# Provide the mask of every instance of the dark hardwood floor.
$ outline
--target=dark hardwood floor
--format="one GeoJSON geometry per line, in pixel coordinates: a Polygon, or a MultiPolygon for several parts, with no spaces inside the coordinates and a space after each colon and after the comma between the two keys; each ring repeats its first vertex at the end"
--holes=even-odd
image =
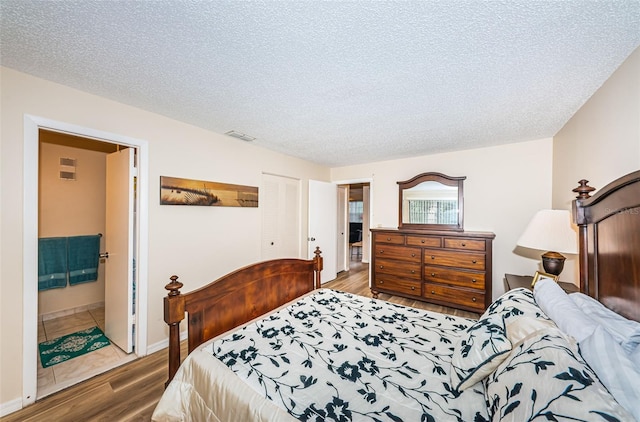
{"type": "MultiPolygon", "coordinates": [[[[36,421],[74,422],[83,421],[149,421],[152,413],[164,390],[164,383],[167,377],[167,350],[162,350],[114,369],[44,398],[22,410],[0,418],[1,422],[36,421]]],[[[336,280],[327,283],[322,286],[370,297],[368,282],[368,265],[353,261],[349,272],[340,273],[336,280]]],[[[379,299],[413,307],[470,318],[478,318],[477,314],[467,312],[384,294],[380,294],[379,299]]],[[[186,355],[186,343],[183,342],[183,355],[186,355]]]]}

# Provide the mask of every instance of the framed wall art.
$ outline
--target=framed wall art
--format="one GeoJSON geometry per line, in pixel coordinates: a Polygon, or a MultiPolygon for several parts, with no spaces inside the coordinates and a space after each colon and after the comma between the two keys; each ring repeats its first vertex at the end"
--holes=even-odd
{"type": "Polygon", "coordinates": [[[258,207],[258,187],[231,184],[163,176],[160,176],[160,205],[185,205],[208,206],[249,207],[258,207]]]}

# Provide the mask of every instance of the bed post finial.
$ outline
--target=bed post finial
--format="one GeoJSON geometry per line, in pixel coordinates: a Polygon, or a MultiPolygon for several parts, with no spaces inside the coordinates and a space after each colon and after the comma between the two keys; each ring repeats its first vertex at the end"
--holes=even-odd
{"type": "Polygon", "coordinates": [[[165,285],[165,289],[169,291],[168,296],[175,296],[180,295],[180,293],[179,289],[183,287],[182,283],[177,281],[178,277],[177,275],[174,275],[170,277],[171,283],[165,285]]]}
{"type": "Polygon", "coordinates": [[[323,259],[321,255],[321,251],[319,247],[317,245],[316,248],[314,252],[314,256],[315,255],[313,259],[315,263],[315,269],[314,267],[315,273],[315,284],[314,288],[317,289],[321,287],[321,272],[323,268],[323,259]]]}
{"type": "Polygon", "coordinates": [[[583,179],[578,182],[579,186],[573,189],[572,191],[576,193],[578,193],[577,199],[586,199],[590,197],[590,192],[594,191],[596,189],[595,188],[588,185],[588,181],[584,179],[583,179]]]}
{"type": "Polygon", "coordinates": [[[583,179],[578,182],[580,185],[571,191],[578,194],[572,203],[573,219],[578,228],[579,240],[579,257],[580,279],[580,289],[582,293],[587,293],[589,290],[587,244],[587,221],[585,217],[585,209],[581,207],[581,201],[585,200],[591,197],[590,193],[596,189],[588,185],[588,181],[583,179]]]}

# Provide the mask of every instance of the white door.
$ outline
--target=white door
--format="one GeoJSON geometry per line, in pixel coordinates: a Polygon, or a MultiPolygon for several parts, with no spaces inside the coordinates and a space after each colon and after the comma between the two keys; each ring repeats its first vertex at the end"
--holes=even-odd
{"type": "Polygon", "coordinates": [[[281,258],[300,258],[300,207],[299,180],[281,176],[267,174],[263,174],[259,201],[262,212],[261,259],[265,260],[281,258]]]}
{"type": "Polygon", "coordinates": [[[106,188],[106,210],[105,251],[109,253],[105,263],[105,333],[108,338],[125,352],[129,353],[133,352],[133,327],[134,323],[133,300],[133,237],[134,227],[134,179],[135,175],[134,160],[134,148],[129,148],[107,155],[106,188]]]}
{"type": "Polygon", "coordinates": [[[348,186],[338,186],[337,221],[337,267],[338,272],[343,271],[348,271],[349,267],[348,236],[349,232],[347,220],[348,220],[348,186]]]}
{"type": "Polygon", "coordinates": [[[308,250],[309,258],[313,257],[316,246],[319,246],[322,252],[323,262],[323,270],[321,274],[321,282],[324,283],[335,279],[337,274],[337,185],[321,181],[309,180],[309,195],[308,250]]]}

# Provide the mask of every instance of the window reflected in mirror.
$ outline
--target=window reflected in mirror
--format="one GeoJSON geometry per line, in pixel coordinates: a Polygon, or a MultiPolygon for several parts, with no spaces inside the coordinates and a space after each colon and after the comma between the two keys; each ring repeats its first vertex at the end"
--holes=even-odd
{"type": "Polygon", "coordinates": [[[428,228],[442,230],[463,230],[463,217],[462,213],[463,207],[462,182],[466,177],[451,177],[438,173],[424,173],[404,182],[398,182],[400,190],[400,223],[399,227],[405,227],[428,228]]]}
{"type": "Polygon", "coordinates": [[[412,188],[404,190],[404,203],[403,210],[407,215],[403,215],[403,222],[414,224],[457,224],[458,214],[458,190],[457,186],[449,186],[433,181],[420,183],[420,184],[412,188]]]}

